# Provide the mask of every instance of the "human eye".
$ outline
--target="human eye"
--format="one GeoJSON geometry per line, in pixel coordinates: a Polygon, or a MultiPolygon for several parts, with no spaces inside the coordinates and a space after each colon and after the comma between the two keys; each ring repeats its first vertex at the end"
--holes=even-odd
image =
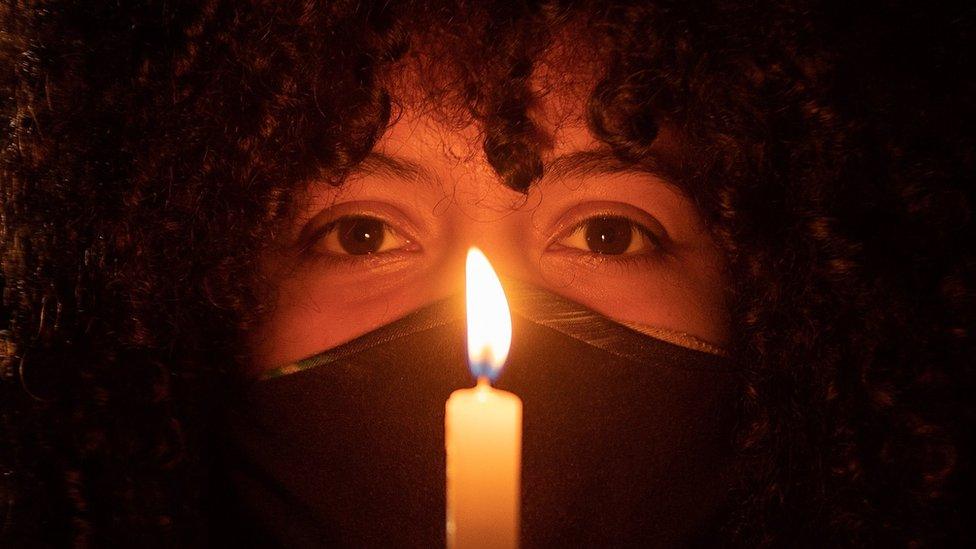
{"type": "Polygon", "coordinates": [[[555,242],[555,246],[587,252],[600,255],[624,255],[649,253],[660,247],[657,237],[650,229],[629,218],[613,215],[601,215],[582,220],[555,242]]]}
{"type": "Polygon", "coordinates": [[[403,248],[411,244],[410,240],[401,235],[383,220],[368,216],[344,216],[326,226],[321,235],[319,249],[327,253],[337,255],[366,255],[386,252],[403,248]]]}
{"type": "Polygon", "coordinates": [[[306,253],[321,258],[339,261],[374,260],[393,257],[401,253],[416,252],[419,248],[408,226],[399,215],[389,212],[388,208],[345,206],[334,212],[330,212],[310,230],[308,235],[304,237],[305,242],[304,249],[306,253]]]}
{"type": "Polygon", "coordinates": [[[548,252],[589,256],[607,260],[614,259],[633,258],[637,256],[652,256],[663,253],[667,234],[661,225],[649,214],[629,205],[608,203],[600,204],[581,205],[564,216],[559,229],[548,247],[548,252]]]}

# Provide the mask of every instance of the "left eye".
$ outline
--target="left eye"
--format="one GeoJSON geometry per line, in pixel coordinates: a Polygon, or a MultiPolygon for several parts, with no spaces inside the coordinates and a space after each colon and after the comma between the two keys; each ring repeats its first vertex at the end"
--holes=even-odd
{"type": "Polygon", "coordinates": [[[378,218],[366,216],[346,216],[338,219],[330,224],[323,232],[318,245],[327,253],[335,255],[366,255],[380,253],[398,249],[408,246],[410,241],[391,228],[386,222],[378,218]]]}
{"type": "Polygon", "coordinates": [[[619,216],[597,216],[585,220],[575,226],[556,242],[557,245],[567,248],[582,250],[601,255],[619,255],[645,253],[651,251],[659,246],[658,238],[648,229],[627,218],[619,216]]]}

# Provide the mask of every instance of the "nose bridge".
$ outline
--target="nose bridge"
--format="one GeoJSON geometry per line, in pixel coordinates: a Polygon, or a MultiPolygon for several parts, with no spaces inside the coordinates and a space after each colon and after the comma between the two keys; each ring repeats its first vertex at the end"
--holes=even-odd
{"type": "Polygon", "coordinates": [[[477,247],[483,252],[499,276],[531,282],[536,282],[532,262],[538,260],[532,246],[532,235],[522,234],[528,230],[518,217],[519,212],[512,212],[508,215],[501,215],[488,219],[473,219],[462,214],[453,223],[448,251],[437,271],[443,278],[442,287],[453,293],[463,292],[465,281],[465,264],[468,251],[471,247],[477,247]]]}
{"type": "Polygon", "coordinates": [[[532,255],[532,249],[535,239],[531,231],[531,219],[532,203],[539,200],[537,196],[524,194],[508,188],[494,176],[482,182],[477,196],[459,197],[458,206],[460,217],[458,225],[468,246],[477,246],[484,252],[500,275],[516,276],[525,271],[527,262],[532,255]]]}
{"type": "Polygon", "coordinates": [[[505,218],[501,222],[487,223],[480,227],[473,223],[460,246],[462,255],[466,256],[468,249],[473,246],[478,247],[483,252],[499,276],[518,279],[530,282],[534,271],[531,264],[535,255],[531,249],[532,243],[530,235],[523,234],[525,229],[523,224],[517,222],[513,219],[505,218]]]}
{"type": "MultiPolygon", "coordinates": [[[[498,275],[505,277],[519,278],[519,274],[525,271],[524,267],[525,257],[511,246],[506,243],[500,243],[493,239],[490,242],[484,240],[472,244],[478,247],[485,255],[498,275]]],[[[468,252],[466,247],[465,254],[468,252]]]]}
{"type": "Polygon", "coordinates": [[[533,206],[537,206],[540,196],[532,193],[527,195],[506,187],[492,170],[483,164],[462,163],[453,164],[444,176],[453,182],[453,192],[447,203],[442,203],[439,214],[445,226],[449,228],[446,240],[448,253],[439,269],[448,279],[444,284],[454,291],[463,291],[465,258],[470,247],[479,247],[500,276],[535,282],[532,262],[538,260],[538,254],[534,247],[537,239],[531,232],[533,206]]]}

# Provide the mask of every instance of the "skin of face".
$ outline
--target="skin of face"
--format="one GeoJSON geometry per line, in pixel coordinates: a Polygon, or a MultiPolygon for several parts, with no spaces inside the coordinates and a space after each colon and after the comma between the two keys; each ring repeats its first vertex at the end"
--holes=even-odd
{"type": "MultiPolygon", "coordinates": [[[[678,187],[652,173],[623,168],[591,134],[584,123],[582,98],[570,90],[545,94],[534,116],[551,137],[552,147],[544,152],[546,175],[524,194],[504,186],[485,159],[478,124],[457,125],[406,104],[361,167],[339,188],[315,181],[308,187],[297,216],[263,260],[265,273],[276,289],[270,316],[250,337],[256,372],[274,368],[332,348],[399,318],[438,299],[463,291],[465,255],[471,245],[482,249],[500,275],[526,281],[583,304],[615,320],[683,332],[720,346],[727,343],[729,335],[723,256],[711,238],[696,206],[678,187]],[[589,218],[607,216],[628,218],[651,237],[635,229],[630,252],[618,255],[593,253],[584,237],[589,218]],[[345,216],[371,217],[383,221],[383,245],[375,254],[351,255],[344,250],[332,222],[345,216]]],[[[669,139],[665,130],[653,146],[668,147],[669,139]]]]}

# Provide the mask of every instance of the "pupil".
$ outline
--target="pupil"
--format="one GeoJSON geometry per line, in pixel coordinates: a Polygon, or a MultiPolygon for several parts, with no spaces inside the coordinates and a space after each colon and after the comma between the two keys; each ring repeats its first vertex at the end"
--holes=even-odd
{"type": "Polygon", "coordinates": [[[352,255],[364,255],[376,252],[381,248],[384,238],[384,223],[376,218],[355,217],[338,220],[336,227],[340,244],[343,250],[352,255]]]}
{"type": "Polygon", "coordinates": [[[632,231],[631,222],[626,219],[618,217],[600,217],[588,221],[585,230],[585,240],[590,251],[600,254],[617,255],[624,253],[630,246],[632,238],[632,231]]]}

